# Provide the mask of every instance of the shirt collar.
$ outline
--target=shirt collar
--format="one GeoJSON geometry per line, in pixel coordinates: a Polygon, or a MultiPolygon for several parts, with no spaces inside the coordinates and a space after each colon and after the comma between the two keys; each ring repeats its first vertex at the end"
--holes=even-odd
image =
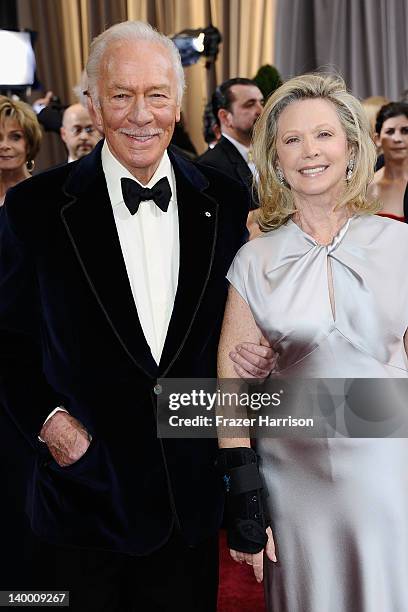
{"type": "Polygon", "coordinates": [[[222,136],[231,142],[237,149],[247,163],[249,162],[249,160],[248,156],[250,148],[248,147],[247,147],[230,136],[222,132],[222,136]]]}
{"type": "MultiPolygon", "coordinates": [[[[135,181],[141,184],[116,158],[109,149],[106,139],[102,147],[101,156],[102,165],[112,206],[118,205],[123,202],[123,198],[120,179],[124,177],[135,181]]],[[[175,179],[171,163],[167,151],[165,151],[162,157],[158,167],[147,185],[141,185],[144,187],[151,188],[162,178],[167,177],[169,182],[172,194],[172,199],[174,198],[175,190],[175,179]]]]}

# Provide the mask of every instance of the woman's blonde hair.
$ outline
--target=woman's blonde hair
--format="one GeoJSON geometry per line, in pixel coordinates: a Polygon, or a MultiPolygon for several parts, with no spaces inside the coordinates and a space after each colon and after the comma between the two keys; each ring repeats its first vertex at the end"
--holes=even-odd
{"type": "Polygon", "coordinates": [[[21,101],[14,101],[5,96],[0,96],[0,126],[8,119],[14,119],[19,125],[25,136],[27,144],[27,161],[33,161],[39,150],[42,137],[42,132],[36,115],[29,105],[21,101]]]}
{"type": "Polygon", "coordinates": [[[344,80],[337,75],[323,74],[307,74],[290,79],[277,89],[268,100],[262,113],[255,126],[253,148],[254,160],[259,172],[258,193],[261,208],[259,222],[262,231],[268,231],[282,225],[296,210],[293,196],[289,186],[280,182],[276,173],[277,155],[277,125],[280,114],[291,102],[307,99],[323,99],[332,103],[335,107],[354,159],[354,170],[350,179],[346,181],[343,195],[336,207],[348,204],[352,212],[361,214],[376,212],[379,208],[378,203],[369,203],[366,198],[367,187],[373,178],[376,159],[376,149],[371,139],[368,120],[359,101],[347,91],[344,80]]]}
{"type": "Polygon", "coordinates": [[[389,99],[383,96],[371,96],[361,101],[362,106],[368,118],[370,126],[370,134],[373,140],[376,130],[375,126],[377,115],[381,107],[389,103],[390,101],[389,99]]]}

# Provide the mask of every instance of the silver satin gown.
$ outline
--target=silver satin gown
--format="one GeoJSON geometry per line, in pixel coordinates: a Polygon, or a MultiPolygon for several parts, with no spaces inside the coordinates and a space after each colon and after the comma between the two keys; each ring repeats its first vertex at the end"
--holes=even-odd
{"type": "MultiPolygon", "coordinates": [[[[408,612],[408,439],[340,438],[322,439],[260,439],[258,445],[262,472],[267,487],[278,560],[277,564],[266,561],[264,588],[269,612],[408,612]]],[[[260,329],[280,354],[280,371],[282,375],[327,378],[406,378],[408,366],[403,337],[408,325],[408,225],[378,216],[352,216],[328,247],[319,245],[291,220],[279,228],[244,245],[235,258],[227,277],[248,304],[260,329]],[[335,313],[333,317],[328,290],[328,257],[332,271],[335,313]]]]}

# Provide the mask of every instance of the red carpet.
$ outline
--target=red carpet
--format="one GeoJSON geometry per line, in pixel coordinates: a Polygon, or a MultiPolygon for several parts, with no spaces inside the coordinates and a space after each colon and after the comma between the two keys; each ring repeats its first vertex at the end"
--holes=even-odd
{"type": "Polygon", "coordinates": [[[218,612],[265,612],[263,592],[263,585],[257,583],[253,574],[252,568],[244,564],[238,564],[231,559],[226,543],[225,533],[222,529],[220,536],[220,584],[218,604],[218,612]]]}

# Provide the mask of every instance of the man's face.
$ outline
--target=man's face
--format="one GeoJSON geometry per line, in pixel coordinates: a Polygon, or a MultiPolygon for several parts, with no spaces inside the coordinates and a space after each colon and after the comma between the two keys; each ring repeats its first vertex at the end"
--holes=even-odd
{"type": "Polygon", "coordinates": [[[63,125],[60,130],[61,136],[68,150],[69,156],[74,160],[80,159],[92,151],[99,140],[100,136],[93,124],[88,110],[78,103],[70,107],[65,111],[63,119],[63,125]]]}
{"type": "MultiPolygon", "coordinates": [[[[225,122],[230,131],[233,131],[237,137],[236,139],[240,141],[246,142],[251,139],[254,124],[261,113],[263,108],[263,95],[256,85],[233,85],[230,90],[234,101],[232,102],[230,111],[225,113],[225,122]]],[[[234,138],[234,134],[231,134],[234,138]]]]}
{"type": "Polygon", "coordinates": [[[177,79],[168,52],[162,45],[145,41],[128,41],[112,44],[105,53],[102,63],[98,85],[99,91],[99,108],[92,100],[91,105],[96,124],[104,133],[111,152],[142,184],[147,184],[156,170],[164,153],[170,142],[176,121],[180,120],[180,109],[177,99],[177,79]]]}

